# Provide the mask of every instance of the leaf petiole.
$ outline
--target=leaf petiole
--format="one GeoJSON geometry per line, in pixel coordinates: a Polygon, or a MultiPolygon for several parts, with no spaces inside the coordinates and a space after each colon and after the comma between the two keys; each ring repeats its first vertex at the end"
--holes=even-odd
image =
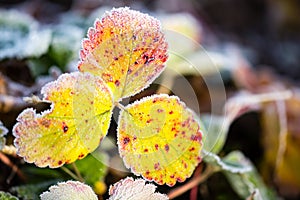
{"type": "Polygon", "coordinates": [[[76,175],[78,178],[80,182],[84,182],[84,178],[82,176],[75,163],[73,163],[71,164],[74,170],[76,175]]]}
{"type": "Polygon", "coordinates": [[[125,110],[124,111],[127,109],[123,106],[125,105],[123,105],[119,102],[116,102],[113,104],[121,110],[125,110]]]}
{"type": "Polygon", "coordinates": [[[71,170],[64,166],[63,166],[60,168],[72,178],[75,180],[82,182],[84,181],[82,177],[81,178],[72,172],[71,170]]]}
{"type": "Polygon", "coordinates": [[[170,200],[175,198],[179,196],[189,190],[202,183],[208,179],[211,175],[218,171],[215,167],[211,165],[207,165],[207,166],[204,172],[200,175],[192,179],[191,181],[184,185],[180,187],[176,188],[170,192],[169,191],[168,196],[170,200]]]}

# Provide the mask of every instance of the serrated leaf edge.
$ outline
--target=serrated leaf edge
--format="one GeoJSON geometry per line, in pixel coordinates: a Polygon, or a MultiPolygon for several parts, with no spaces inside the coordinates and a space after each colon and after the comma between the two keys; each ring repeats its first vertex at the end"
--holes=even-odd
{"type": "MultiPolygon", "coordinates": [[[[183,107],[186,111],[191,113],[191,114],[195,120],[199,127],[199,131],[200,131],[202,135],[203,133],[201,130],[201,128],[199,122],[196,118],[195,116],[197,116],[194,111],[187,107],[185,103],[183,101],[182,102],[178,96],[165,94],[155,94],[148,96],[144,97],[141,99],[137,100],[134,102],[125,106],[124,110],[121,110],[119,114],[118,120],[117,135],[118,136],[119,131],[119,127],[121,119],[122,113],[127,111],[126,110],[138,104],[145,102],[150,99],[152,98],[156,98],[165,97],[177,100],[183,107]]],[[[126,161],[122,158],[124,164],[127,169],[130,169],[131,173],[132,173],[137,176],[141,176],[145,179],[150,182],[155,182],[155,180],[149,180],[139,173],[134,172],[132,168],[126,161]]],[[[117,137],[117,143],[118,147],[119,155],[121,155],[120,148],[119,149],[120,145],[119,137],[117,137]]],[[[186,179],[190,177],[189,175],[188,177],[186,177],[181,181],[179,182],[184,182],[186,179]]],[[[201,139],[200,145],[203,147],[203,142],[201,139]]],[[[201,162],[200,160],[199,164],[201,162]]],[[[201,154],[200,155],[201,157],[201,154]]]]}

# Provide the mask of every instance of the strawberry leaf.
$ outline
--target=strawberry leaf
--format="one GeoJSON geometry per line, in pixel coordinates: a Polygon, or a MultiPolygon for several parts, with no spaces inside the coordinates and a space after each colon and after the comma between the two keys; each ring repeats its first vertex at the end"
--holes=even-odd
{"type": "Polygon", "coordinates": [[[202,136],[199,125],[194,118],[194,113],[190,110],[175,96],[161,95],[155,95],[143,99],[127,106],[120,114],[118,132],[118,138],[119,152],[125,163],[126,167],[131,168],[132,172],[137,175],[141,175],[148,180],[153,180],[159,184],[166,184],[172,187],[177,181],[182,182],[188,177],[190,177],[195,168],[201,160],[200,153],[202,146],[202,136]]]}
{"type": "Polygon", "coordinates": [[[105,15],[101,20],[96,20],[94,27],[89,29],[88,34],[88,38],[83,41],[83,48],[80,53],[81,60],[78,67],[80,71],[88,72],[101,77],[108,85],[111,89],[115,100],[131,96],[139,92],[151,84],[154,80],[164,69],[164,64],[167,59],[167,45],[158,20],[145,14],[125,8],[114,9],[105,15]]]}
{"type": "Polygon", "coordinates": [[[0,49],[0,60],[11,58],[15,58],[22,59],[30,57],[39,57],[47,52],[51,41],[51,31],[47,29],[40,30],[39,27],[38,22],[33,19],[32,17],[27,14],[20,12],[16,10],[7,10],[1,9],[0,12],[0,49]]]}
{"type": "Polygon", "coordinates": [[[126,177],[128,178],[123,179],[111,186],[110,185],[109,193],[110,197],[109,200],[128,200],[126,199],[135,200],[167,200],[168,198],[165,194],[155,193],[156,186],[152,184],[146,184],[146,182],[145,181],[141,179],[133,180],[134,179],[130,177],[126,177]]]}
{"type": "Polygon", "coordinates": [[[57,185],[51,186],[48,191],[45,192],[40,195],[41,200],[75,200],[73,199],[80,200],[96,200],[98,199],[91,187],[80,182],[76,181],[69,181],[65,182],[62,182],[57,185]]]}
{"type": "Polygon", "coordinates": [[[14,196],[9,193],[1,191],[0,192],[0,199],[3,200],[18,200],[18,198],[14,196]]]}
{"type": "Polygon", "coordinates": [[[46,85],[42,89],[42,93],[45,101],[52,102],[52,106],[51,110],[46,111],[41,114],[36,114],[35,110],[31,109],[24,110],[17,118],[18,123],[13,127],[13,133],[16,138],[14,142],[17,148],[17,153],[30,163],[34,162],[37,166],[42,167],[48,166],[52,168],[59,167],[66,163],[70,163],[85,156],[96,149],[102,139],[106,134],[108,129],[111,115],[112,103],[111,93],[109,89],[101,79],[90,74],[76,72],[78,73],[65,74],[60,76],[57,81],[52,82],[46,85]]]}
{"type": "Polygon", "coordinates": [[[2,150],[5,145],[6,141],[6,138],[4,137],[7,133],[8,132],[7,128],[3,126],[2,122],[0,120],[0,150],[2,150]]]}
{"type": "Polygon", "coordinates": [[[277,199],[276,195],[267,187],[260,176],[255,167],[241,152],[237,151],[234,151],[230,153],[222,160],[226,163],[232,165],[237,165],[243,166],[241,165],[246,165],[251,169],[243,172],[240,172],[236,173],[229,170],[223,170],[223,172],[227,178],[227,179],[235,192],[242,198],[244,199],[252,195],[252,199],[255,200],[266,200],[277,199]]]}

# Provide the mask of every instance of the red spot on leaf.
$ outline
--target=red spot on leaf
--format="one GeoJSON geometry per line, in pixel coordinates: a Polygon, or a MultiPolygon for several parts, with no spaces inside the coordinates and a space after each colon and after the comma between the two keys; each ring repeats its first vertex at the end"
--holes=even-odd
{"type": "Polygon", "coordinates": [[[173,114],[173,111],[170,111],[169,113],[170,115],[173,114]]]}
{"type": "Polygon", "coordinates": [[[147,147],[145,150],[144,148],[144,152],[148,152],[148,151],[147,147]]]}
{"type": "Polygon", "coordinates": [[[156,59],[154,57],[150,57],[150,58],[146,60],[144,64],[146,64],[150,63],[156,59]]]}
{"type": "Polygon", "coordinates": [[[126,145],[130,142],[130,138],[129,137],[125,137],[123,140],[123,144],[126,145]]]}
{"type": "Polygon", "coordinates": [[[189,149],[190,152],[195,150],[195,148],[193,147],[189,149]]]}
{"type": "Polygon", "coordinates": [[[145,122],[149,124],[150,123],[154,120],[153,119],[149,119],[145,122]]]}
{"type": "Polygon", "coordinates": [[[132,73],[132,69],[129,68],[127,72],[127,74],[131,74],[132,73]]]}
{"type": "Polygon", "coordinates": [[[157,109],[158,114],[159,113],[162,113],[163,111],[163,109],[157,109]]]}
{"type": "Polygon", "coordinates": [[[183,182],[184,180],[182,178],[178,177],[177,180],[179,182],[183,182]]]}
{"type": "Polygon", "coordinates": [[[183,163],[184,165],[185,170],[187,167],[187,163],[183,162],[185,163],[183,163]]]}
{"type": "Polygon", "coordinates": [[[198,160],[200,162],[202,159],[199,155],[197,158],[197,162],[198,160]]]}
{"type": "Polygon", "coordinates": [[[200,142],[202,138],[201,135],[192,135],[191,138],[192,141],[199,141],[200,142]]]}
{"type": "Polygon", "coordinates": [[[148,55],[143,55],[143,59],[146,60],[148,59],[148,55]]]}
{"type": "Polygon", "coordinates": [[[165,62],[166,61],[168,57],[166,56],[159,55],[160,60],[163,62],[165,62]]]}
{"type": "Polygon", "coordinates": [[[154,165],[154,169],[157,170],[161,169],[160,168],[160,164],[159,163],[155,163],[154,165]]]}
{"type": "Polygon", "coordinates": [[[82,153],[78,156],[78,159],[82,159],[85,155],[82,153]]]}
{"type": "Polygon", "coordinates": [[[70,160],[66,160],[66,162],[64,163],[69,164],[70,162],[70,160]]]}
{"type": "Polygon", "coordinates": [[[112,75],[108,73],[103,73],[102,75],[103,79],[108,80],[106,81],[112,82],[113,80],[112,79],[112,75]]]}
{"type": "Polygon", "coordinates": [[[166,152],[170,151],[169,150],[169,145],[167,143],[164,147],[166,152]]]}
{"type": "Polygon", "coordinates": [[[68,127],[64,121],[62,124],[62,129],[65,134],[68,130],[68,127]]]}
{"type": "Polygon", "coordinates": [[[46,119],[42,119],[40,123],[41,123],[41,125],[45,126],[47,128],[50,126],[51,122],[50,120],[46,119]]]}
{"type": "Polygon", "coordinates": [[[115,84],[117,87],[120,85],[120,81],[118,80],[117,81],[116,79],[115,84]]]}
{"type": "Polygon", "coordinates": [[[61,165],[62,163],[61,159],[59,162],[58,160],[58,165],[61,165]]]}

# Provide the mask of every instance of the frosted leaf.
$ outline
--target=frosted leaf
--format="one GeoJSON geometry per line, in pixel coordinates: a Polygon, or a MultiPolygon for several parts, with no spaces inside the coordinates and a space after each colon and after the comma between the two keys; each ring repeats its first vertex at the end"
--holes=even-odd
{"type": "Polygon", "coordinates": [[[139,92],[151,84],[158,75],[162,72],[165,67],[164,63],[167,59],[167,45],[158,20],[146,14],[126,8],[118,8],[109,12],[100,20],[96,20],[94,27],[89,29],[88,34],[88,38],[83,41],[83,48],[80,53],[81,60],[78,67],[80,71],[88,72],[101,77],[108,85],[112,91],[115,99],[118,100],[122,98],[131,96],[139,92]]]}
{"type": "Polygon", "coordinates": [[[17,153],[30,163],[34,162],[37,166],[42,167],[48,166],[53,167],[59,167],[66,163],[70,163],[83,158],[89,153],[95,150],[98,146],[100,142],[107,133],[111,117],[112,103],[113,102],[110,90],[100,78],[87,73],[74,72],[76,73],[65,74],[61,75],[56,81],[49,83],[42,88],[42,92],[44,95],[44,100],[52,103],[51,110],[46,111],[41,114],[36,114],[36,111],[32,109],[26,109],[17,118],[18,123],[13,127],[13,133],[16,138],[14,142],[17,149],[17,153]]]}
{"type": "Polygon", "coordinates": [[[49,191],[43,192],[40,196],[41,200],[96,200],[98,199],[96,195],[90,186],[89,186],[77,181],[69,181],[65,182],[62,182],[57,185],[49,187],[49,191]]]}
{"type": "Polygon", "coordinates": [[[131,168],[132,172],[137,175],[141,175],[148,180],[153,180],[159,184],[166,184],[172,187],[177,181],[182,182],[188,177],[190,177],[195,168],[201,160],[202,136],[198,122],[194,119],[194,113],[189,109],[176,96],[160,95],[154,95],[149,97],[144,98],[129,105],[120,113],[118,131],[118,145],[120,154],[124,161],[126,167],[131,168]]]}
{"type": "Polygon", "coordinates": [[[5,136],[8,132],[7,128],[3,126],[2,122],[0,120],[0,150],[2,150],[5,145],[6,141],[5,136]]]}
{"type": "Polygon", "coordinates": [[[109,193],[110,197],[109,200],[166,200],[169,198],[165,195],[160,193],[155,193],[156,186],[150,183],[148,185],[144,180],[140,179],[134,180],[134,179],[130,177],[126,177],[128,178],[123,179],[111,186],[110,185],[109,193]]]}

